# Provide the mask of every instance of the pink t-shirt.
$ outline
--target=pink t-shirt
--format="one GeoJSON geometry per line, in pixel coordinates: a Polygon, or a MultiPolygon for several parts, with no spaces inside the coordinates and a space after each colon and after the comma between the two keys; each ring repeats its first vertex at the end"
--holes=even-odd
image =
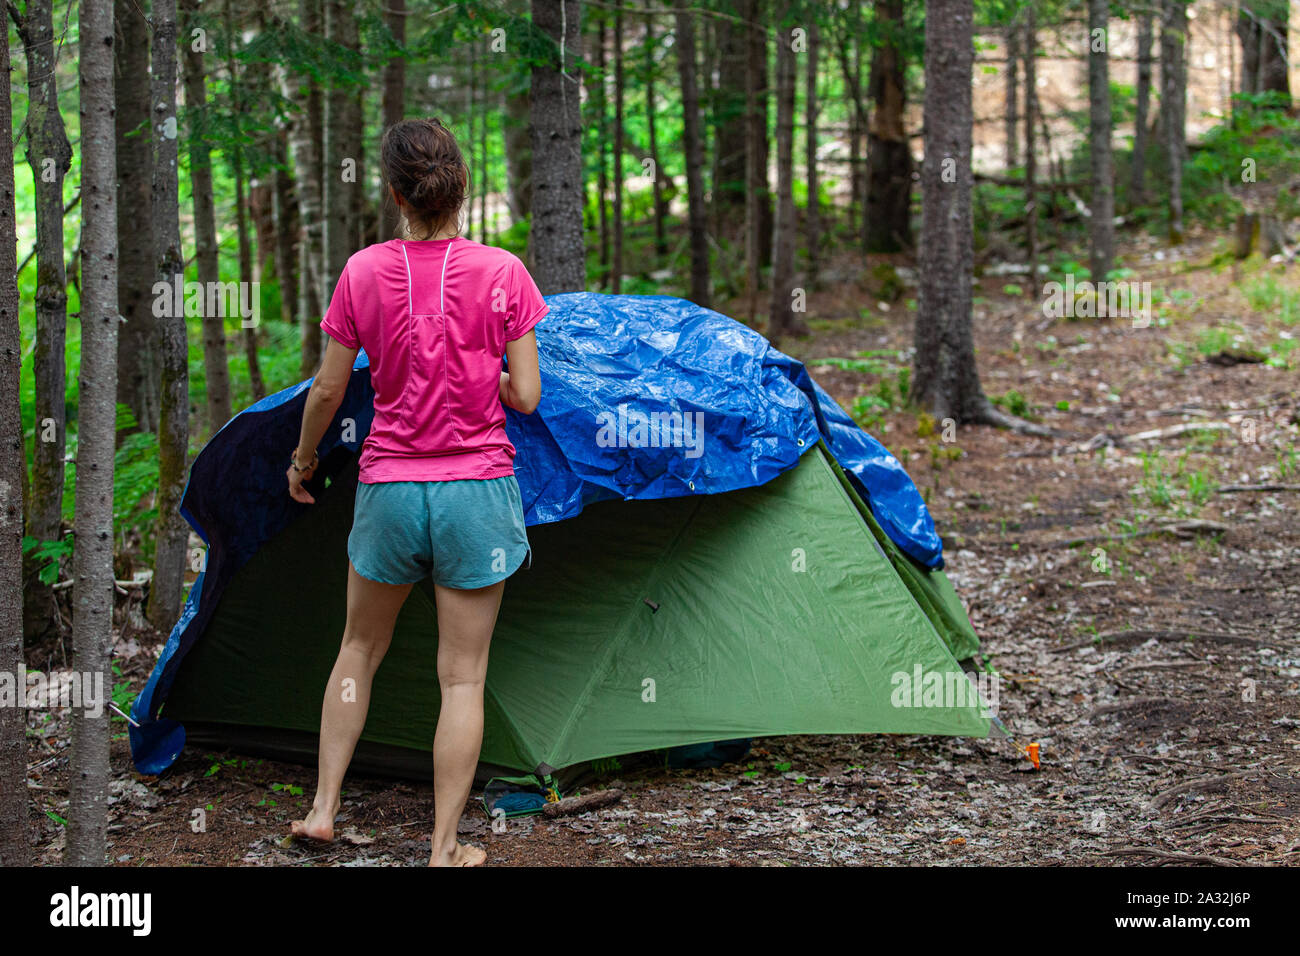
{"type": "Polygon", "coordinates": [[[528,333],[550,309],[522,262],[510,252],[459,237],[439,240],[391,240],[364,248],[349,258],[320,327],[332,338],[348,348],[363,348],[369,357],[376,417],[361,454],[359,480],[365,483],[499,478],[513,474],[514,447],[507,437],[499,387],[505,344],[528,333]]]}

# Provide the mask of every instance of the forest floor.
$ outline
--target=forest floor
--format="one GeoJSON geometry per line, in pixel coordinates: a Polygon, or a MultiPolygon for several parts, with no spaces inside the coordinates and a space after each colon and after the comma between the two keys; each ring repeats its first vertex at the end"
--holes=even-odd
{"type": "MultiPolygon", "coordinates": [[[[1126,248],[1126,263],[1166,301],[1148,329],[1124,320],[1046,320],[1037,300],[1006,287],[1018,279],[981,278],[974,325],[983,384],[990,396],[1017,390],[1009,403],[1069,436],[1036,439],[987,427],[965,427],[947,444],[912,413],[894,406],[869,428],[903,461],[928,498],[945,546],[948,573],[965,601],[991,667],[999,673],[999,714],[1018,743],[1039,742],[1042,768],[1035,770],[1010,740],[897,736],[807,736],[757,739],[746,761],[713,770],[631,769],[601,783],[626,791],[619,804],[571,818],[518,818],[494,834],[475,794],[460,825],[465,838],[485,848],[491,865],[1050,864],[1300,864],[1300,529],[1295,521],[1300,371],[1252,361],[1242,350],[1285,356],[1297,327],[1298,269],[1265,263],[1215,265],[1211,243],[1189,244],[1177,258],[1137,239],[1126,248]],[[1180,434],[1124,441],[1123,436],[1181,425],[1194,426],[1180,434]],[[1234,492],[1231,487],[1262,484],[1290,487],[1234,492]]],[[[140,777],[131,768],[126,735],[119,733],[112,749],[111,857],[121,865],[409,865],[427,861],[431,787],[358,777],[348,781],[336,845],[285,844],[288,821],[302,815],[311,799],[315,769],[222,753],[186,752],[164,778],[140,777]],[[203,833],[190,826],[199,808],[207,815],[203,833]]],[[[906,287],[882,308],[872,274],[855,266],[830,275],[808,304],[813,337],[784,343],[847,409],[897,373],[816,361],[910,346],[906,287]]],[[[30,777],[41,860],[57,862],[65,838],[67,721],[56,712],[31,715],[30,777]]],[[[115,648],[131,698],[147,678],[161,641],[156,635],[135,634],[115,648]]],[[[28,667],[48,669],[50,654],[34,648],[28,667]]]]}

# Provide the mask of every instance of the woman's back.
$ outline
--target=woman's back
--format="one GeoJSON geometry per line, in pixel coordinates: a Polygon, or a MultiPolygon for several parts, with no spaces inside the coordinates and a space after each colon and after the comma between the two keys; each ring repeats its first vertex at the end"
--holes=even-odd
{"type": "Polygon", "coordinates": [[[347,348],[364,348],[369,358],[375,396],[375,419],[362,451],[361,482],[451,480],[512,475],[515,450],[507,436],[499,390],[505,344],[529,333],[549,309],[521,261],[508,251],[459,237],[433,240],[394,240],[369,246],[349,258],[322,323],[323,330],[347,348]]]}

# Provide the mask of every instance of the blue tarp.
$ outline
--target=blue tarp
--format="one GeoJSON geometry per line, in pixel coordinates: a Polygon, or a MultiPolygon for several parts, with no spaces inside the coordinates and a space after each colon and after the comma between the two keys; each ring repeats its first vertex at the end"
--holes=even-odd
{"type": "MultiPolygon", "coordinates": [[[[891,539],[922,566],[942,568],[942,544],[923,500],[898,460],[859,426],[814,382],[802,364],[776,350],[760,334],[721,314],[675,297],[568,293],[546,297],[552,311],[537,328],[543,398],[533,416],[507,411],[507,432],[517,449],[516,472],[529,526],[572,518],[591,502],[608,499],[650,499],[725,492],[764,484],[796,464],[801,455],[823,439],[891,539]]],[[[202,632],[226,584],[257,550],[307,507],[288,498],[285,477],[289,453],[297,441],[309,380],[267,397],[235,416],[195,458],[180,511],[207,544],[206,564],[146,686],[132,708],[131,745],[138,770],[156,774],[173,762],[184,744],[184,729],[175,721],[155,719],[185,653],[202,632]]],[[[341,407],[319,448],[323,473],[357,454],[374,418],[367,357],[361,352],[341,407]]]]}

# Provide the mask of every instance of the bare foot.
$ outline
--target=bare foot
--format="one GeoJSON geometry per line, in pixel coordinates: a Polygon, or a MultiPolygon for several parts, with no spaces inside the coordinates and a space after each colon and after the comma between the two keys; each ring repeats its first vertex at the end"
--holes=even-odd
{"type": "Polygon", "coordinates": [[[436,855],[431,856],[429,866],[473,867],[482,865],[487,857],[485,851],[477,847],[464,845],[458,843],[450,856],[436,855]]]}
{"type": "Polygon", "coordinates": [[[292,837],[323,842],[334,841],[334,818],[337,814],[337,807],[330,812],[314,806],[305,820],[296,820],[291,822],[291,833],[292,837]]]}

